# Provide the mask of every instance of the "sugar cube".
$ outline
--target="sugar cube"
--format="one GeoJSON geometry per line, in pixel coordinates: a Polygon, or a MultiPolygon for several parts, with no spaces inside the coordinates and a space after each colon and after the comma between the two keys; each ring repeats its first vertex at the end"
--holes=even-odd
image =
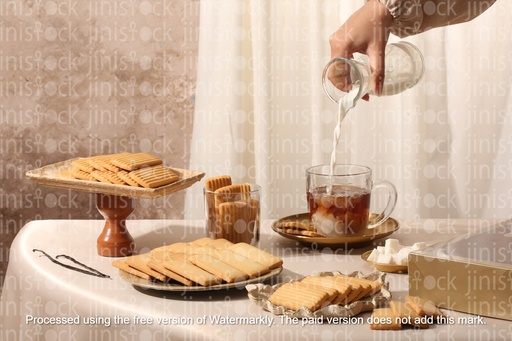
{"type": "Polygon", "coordinates": [[[399,241],[396,239],[387,239],[385,243],[385,253],[388,254],[393,254],[398,253],[401,247],[399,241]]]}

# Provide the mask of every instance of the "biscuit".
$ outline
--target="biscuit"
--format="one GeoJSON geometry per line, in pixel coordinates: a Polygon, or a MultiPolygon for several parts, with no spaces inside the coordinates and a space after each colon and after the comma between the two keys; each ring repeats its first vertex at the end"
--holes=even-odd
{"type": "Polygon", "coordinates": [[[379,309],[374,309],[371,317],[371,321],[370,328],[373,330],[402,330],[402,325],[397,320],[391,308],[377,308],[379,309]]]}
{"type": "Polygon", "coordinates": [[[71,167],[74,169],[78,169],[84,171],[82,172],[90,173],[95,170],[94,169],[87,161],[88,158],[80,158],[71,161],[71,167]]]}
{"type": "Polygon", "coordinates": [[[152,279],[149,275],[136,269],[131,267],[126,263],[124,259],[120,260],[113,261],[112,264],[113,266],[130,274],[148,280],[152,279]]]}
{"type": "Polygon", "coordinates": [[[93,178],[100,182],[107,183],[111,183],[109,179],[106,177],[104,172],[99,170],[95,170],[90,173],[90,174],[93,178]]]}
{"type": "Polygon", "coordinates": [[[248,209],[247,203],[241,202],[224,202],[219,205],[217,212],[218,216],[217,218],[222,232],[222,236],[237,244],[247,233],[248,209]]]}
{"type": "Polygon", "coordinates": [[[323,303],[327,300],[328,296],[326,292],[314,290],[307,291],[307,285],[299,282],[295,282],[293,283],[287,283],[281,286],[275,291],[271,295],[268,300],[273,304],[277,306],[282,306],[288,309],[295,311],[305,307],[311,311],[314,311],[321,307],[323,303]]]}
{"type": "Polygon", "coordinates": [[[154,270],[147,265],[147,262],[152,259],[148,254],[144,254],[142,255],[137,255],[128,257],[124,260],[129,266],[134,268],[160,281],[165,282],[167,278],[166,276],[154,270]]]}
{"type": "Polygon", "coordinates": [[[445,314],[438,309],[434,302],[416,296],[412,296],[406,295],[405,300],[418,315],[423,316],[433,316],[435,319],[439,316],[445,316],[445,314]]]}
{"type": "Polygon", "coordinates": [[[122,155],[118,155],[110,159],[110,162],[114,165],[128,171],[131,171],[139,169],[143,167],[148,167],[160,165],[164,162],[159,158],[147,153],[129,153],[122,155]]]}
{"type": "Polygon", "coordinates": [[[255,277],[263,275],[271,271],[269,268],[259,263],[232,251],[227,249],[218,249],[214,256],[214,257],[223,262],[230,265],[235,268],[242,271],[250,277],[255,277]]]}
{"type": "Polygon", "coordinates": [[[235,252],[264,265],[270,269],[274,269],[279,267],[283,264],[283,260],[271,254],[251,245],[241,242],[243,243],[232,244],[228,249],[235,252]]]}
{"type": "Polygon", "coordinates": [[[336,299],[339,293],[335,288],[327,287],[301,282],[294,282],[297,283],[306,284],[305,290],[308,292],[314,291],[315,290],[319,290],[326,293],[327,294],[327,298],[326,299],[323,303],[324,306],[332,303],[334,299],[336,299]]]}
{"type": "Polygon", "coordinates": [[[210,235],[217,237],[215,238],[223,237],[222,234],[221,228],[218,224],[215,206],[215,191],[220,188],[231,185],[232,183],[231,177],[228,175],[223,175],[215,177],[209,178],[205,180],[205,188],[204,192],[205,198],[206,213],[207,229],[210,235]]]}
{"type": "Polygon", "coordinates": [[[233,185],[225,186],[220,188],[215,191],[215,206],[218,207],[222,203],[238,201],[247,201],[250,196],[250,184],[231,184],[233,185]]]}
{"type": "Polygon", "coordinates": [[[117,176],[122,180],[129,185],[133,187],[141,187],[140,185],[129,176],[129,172],[123,170],[118,172],[117,171],[117,176]]]}
{"type": "Polygon", "coordinates": [[[190,258],[191,262],[195,265],[210,273],[215,275],[221,278],[228,283],[232,283],[238,281],[247,279],[248,277],[245,273],[219,260],[208,254],[196,254],[190,258]]]}
{"type": "Polygon", "coordinates": [[[56,176],[60,178],[72,179],[76,179],[75,178],[72,173],[72,169],[70,168],[66,168],[68,169],[63,169],[56,173],[56,176]]]}
{"type": "Polygon", "coordinates": [[[108,170],[103,172],[103,176],[111,182],[111,183],[121,185],[126,185],[127,183],[118,176],[117,173],[108,170]]]}
{"type": "Polygon", "coordinates": [[[131,153],[124,152],[124,153],[101,155],[100,155],[92,157],[87,160],[90,165],[99,170],[104,171],[109,171],[117,173],[117,172],[121,171],[121,168],[116,166],[112,164],[110,160],[114,158],[128,155],[131,153]]]}
{"type": "Polygon", "coordinates": [[[166,268],[190,280],[203,286],[209,286],[219,284],[222,282],[222,278],[221,278],[202,269],[193,264],[189,263],[185,261],[173,260],[167,260],[162,262],[162,265],[166,268]]]}
{"type": "Polygon", "coordinates": [[[358,281],[358,279],[354,277],[339,275],[340,276],[336,276],[343,280],[343,279],[347,281],[353,288],[357,285],[361,286],[361,290],[358,295],[357,295],[353,298],[353,302],[369,296],[371,295],[373,288],[369,283],[365,282],[358,281]]]}
{"type": "Polygon", "coordinates": [[[91,181],[97,182],[97,180],[89,173],[77,168],[73,168],[71,173],[73,177],[74,177],[80,180],[91,181]]]}
{"type": "Polygon", "coordinates": [[[185,253],[176,252],[170,251],[164,248],[157,248],[159,249],[155,249],[150,252],[151,256],[152,259],[157,260],[163,261],[166,260],[185,260],[188,258],[185,253]]]}
{"type": "Polygon", "coordinates": [[[350,291],[345,298],[340,303],[340,304],[345,305],[347,305],[353,302],[357,301],[358,298],[363,290],[363,289],[360,285],[356,284],[349,284],[351,285],[351,289],[350,291]]]}
{"type": "Polygon", "coordinates": [[[203,237],[205,238],[200,238],[189,243],[189,245],[195,245],[204,246],[208,245],[213,242],[213,239],[209,237],[203,237]]]}
{"type": "Polygon", "coordinates": [[[315,231],[304,230],[298,229],[286,229],[282,231],[287,234],[300,236],[313,237],[326,237],[326,236],[322,234],[315,231]]]}
{"type": "Polygon", "coordinates": [[[337,299],[335,304],[347,305],[357,300],[361,297],[361,293],[363,292],[363,288],[360,284],[353,282],[348,281],[346,276],[341,276],[335,275],[337,276],[321,276],[319,281],[322,281],[323,285],[328,285],[329,282],[331,286],[337,287],[340,286],[349,286],[351,290],[346,293],[345,297],[337,299]]]}
{"type": "Polygon", "coordinates": [[[307,276],[301,281],[307,284],[310,284],[328,288],[333,288],[337,290],[338,294],[332,301],[333,304],[337,304],[344,303],[348,295],[352,290],[352,286],[346,281],[339,281],[336,277],[332,276],[307,276]]]}
{"type": "Polygon", "coordinates": [[[136,182],[143,187],[148,188],[154,188],[169,184],[175,182],[179,180],[179,176],[169,168],[160,165],[158,166],[143,168],[133,171],[128,174],[130,178],[136,182]]]}
{"type": "Polygon", "coordinates": [[[380,282],[369,280],[362,278],[348,276],[344,276],[350,279],[348,280],[352,283],[357,283],[363,285],[367,285],[371,287],[371,289],[366,293],[364,297],[367,297],[375,294],[379,292],[380,292],[382,284],[380,282]]]}
{"type": "Polygon", "coordinates": [[[429,327],[428,323],[419,323],[421,316],[414,311],[411,306],[407,303],[396,301],[391,301],[390,306],[395,316],[399,317],[403,321],[410,321],[410,324],[416,327],[424,329],[430,328],[429,327]]]}
{"type": "Polygon", "coordinates": [[[284,222],[280,222],[276,223],[275,227],[276,229],[285,230],[291,229],[296,230],[312,231],[316,231],[316,229],[310,223],[295,221],[282,221],[284,222]]]}
{"type": "Polygon", "coordinates": [[[209,245],[218,249],[226,249],[230,247],[230,246],[235,244],[224,238],[217,238],[219,239],[214,239],[209,245]]]}
{"type": "Polygon", "coordinates": [[[156,271],[178,282],[187,286],[192,286],[194,283],[186,278],[177,274],[177,273],[171,271],[163,266],[162,262],[154,259],[152,259],[147,262],[147,266],[156,271]]]}
{"type": "Polygon", "coordinates": [[[215,191],[220,188],[223,187],[232,185],[232,180],[230,176],[228,175],[220,175],[222,176],[212,177],[205,180],[205,189],[209,191],[215,191]]]}
{"type": "Polygon", "coordinates": [[[175,243],[159,247],[152,249],[150,253],[153,255],[153,253],[161,251],[173,252],[180,253],[185,248],[187,244],[182,242],[178,242],[176,243],[175,243]]]}
{"type": "Polygon", "coordinates": [[[104,155],[98,155],[100,156],[95,156],[85,159],[86,162],[92,167],[96,170],[103,171],[105,171],[108,170],[99,164],[99,160],[103,157],[108,157],[104,155]]]}

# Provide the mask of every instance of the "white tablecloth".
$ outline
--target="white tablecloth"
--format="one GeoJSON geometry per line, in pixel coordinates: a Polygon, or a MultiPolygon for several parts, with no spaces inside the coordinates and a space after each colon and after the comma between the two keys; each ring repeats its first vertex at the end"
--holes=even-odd
{"type": "MultiPolygon", "coordinates": [[[[367,323],[351,325],[328,324],[294,325],[261,309],[257,304],[249,300],[245,289],[233,289],[226,291],[181,293],[138,289],[122,279],[111,265],[112,259],[96,255],[96,239],[103,227],[104,221],[67,220],[32,221],[22,229],[13,243],[0,304],[0,340],[238,340],[381,340],[499,340],[512,338],[512,326],[511,322],[483,317],[484,325],[434,325],[426,330],[405,329],[400,331],[372,331],[367,323]],[[32,249],[42,249],[52,256],[66,254],[113,277],[109,279],[90,276],[66,269],[33,252],[32,249]],[[42,317],[72,318],[57,325],[49,319],[35,323],[31,321],[42,317]],[[236,317],[251,317],[260,318],[256,324],[243,324],[236,317]],[[225,324],[217,323],[209,318],[226,318],[225,324]],[[175,318],[166,324],[158,318],[175,318]],[[153,318],[144,325],[142,318],[153,318]]],[[[371,249],[373,245],[353,250],[314,250],[275,234],[270,227],[271,221],[264,221],[262,228],[260,247],[284,259],[284,271],[272,281],[273,283],[323,271],[331,271],[372,273],[374,269],[359,258],[363,252],[371,249]]],[[[201,221],[129,220],[128,227],[136,242],[139,252],[146,252],[155,247],[179,241],[190,241],[205,235],[201,221]]],[[[444,240],[464,231],[489,225],[490,221],[438,220],[402,221],[400,230],[392,236],[399,239],[402,245],[410,245],[418,241],[434,242],[444,240]]],[[[387,274],[392,298],[401,301],[408,292],[408,276],[403,274],[387,274]]],[[[444,311],[450,316],[458,317],[467,315],[452,311],[444,311]]],[[[371,313],[365,313],[361,316],[366,320],[371,313]]]]}

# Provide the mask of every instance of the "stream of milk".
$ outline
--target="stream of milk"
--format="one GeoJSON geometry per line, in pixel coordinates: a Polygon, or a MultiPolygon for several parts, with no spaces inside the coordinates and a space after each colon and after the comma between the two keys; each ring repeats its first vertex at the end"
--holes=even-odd
{"type": "Polygon", "coordinates": [[[327,193],[330,193],[332,188],[332,181],[334,173],[334,169],[336,164],[336,153],[339,142],[341,135],[341,126],[342,122],[348,113],[356,104],[358,99],[356,98],[359,87],[353,89],[340,99],[338,105],[338,119],[337,124],[334,130],[333,141],[333,147],[331,155],[330,166],[330,178],[329,185],[327,189],[327,193]]]}

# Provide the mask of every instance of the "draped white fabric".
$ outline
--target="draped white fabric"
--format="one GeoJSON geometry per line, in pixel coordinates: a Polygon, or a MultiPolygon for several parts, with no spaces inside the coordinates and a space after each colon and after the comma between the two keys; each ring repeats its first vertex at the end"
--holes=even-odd
{"type": "MultiPolygon", "coordinates": [[[[364,2],[353,0],[203,0],[201,4],[199,60],[190,168],[204,170],[207,177],[229,173],[235,182],[255,182],[263,187],[262,217],[275,218],[307,210],[305,191],[305,168],[329,162],[337,108],[325,95],[321,87],[321,73],[330,56],[328,37],[364,2]]],[[[398,218],[512,218],[512,1],[498,0],[494,6],[470,23],[438,29],[405,39],[416,45],[425,54],[425,77],[414,88],[396,96],[373,98],[368,102],[359,102],[343,122],[342,137],[337,149],[338,162],[367,165],[372,168],[374,178],[388,179],[397,187],[399,200],[393,215],[398,218]]],[[[203,218],[202,188],[197,184],[188,191],[185,218],[203,218]]]]}

